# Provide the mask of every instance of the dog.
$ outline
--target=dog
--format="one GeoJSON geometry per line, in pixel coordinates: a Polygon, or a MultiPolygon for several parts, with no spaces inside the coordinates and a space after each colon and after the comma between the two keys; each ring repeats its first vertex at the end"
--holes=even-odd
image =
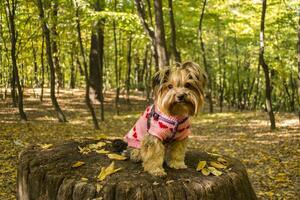
{"type": "Polygon", "coordinates": [[[124,139],[128,146],[128,152],[131,160],[138,162],[141,161],[145,171],[155,176],[162,177],[167,175],[163,167],[164,160],[170,168],[179,169],[187,168],[184,161],[188,138],[191,133],[190,128],[190,117],[196,115],[201,108],[204,102],[204,90],[207,80],[207,76],[204,70],[195,63],[189,61],[182,64],[178,63],[172,67],[167,67],[157,72],[152,79],[152,83],[154,99],[154,104],[147,107],[145,112],[141,116],[130,131],[125,135],[124,139]]]}

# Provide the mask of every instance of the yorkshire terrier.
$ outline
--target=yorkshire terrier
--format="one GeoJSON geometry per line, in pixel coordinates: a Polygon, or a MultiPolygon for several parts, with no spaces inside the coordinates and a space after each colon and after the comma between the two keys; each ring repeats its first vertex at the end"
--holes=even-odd
{"type": "Polygon", "coordinates": [[[154,104],[148,107],[138,120],[132,129],[128,132],[124,138],[128,145],[128,150],[131,160],[136,161],[142,161],[144,170],[152,175],[161,177],[166,176],[163,166],[164,160],[170,168],[179,169],[187,168],[184,161],[188,137],[191,133],[190,128],[190,117],[198,113],[204,102],[204,90],[207,80],[207,74],[195,62],[186,62],[172,67],[168,67],[161,70],[155,74],[152,81],[154,100],[154,104]]]}

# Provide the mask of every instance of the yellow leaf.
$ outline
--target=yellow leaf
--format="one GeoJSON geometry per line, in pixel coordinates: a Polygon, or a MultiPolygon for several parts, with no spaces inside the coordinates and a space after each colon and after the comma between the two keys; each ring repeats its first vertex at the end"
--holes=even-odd
{"type": "Polygon", "coordinates": [[[213,175],[218,176],[222,175],[223,173],[215,168],[216,167],[208,167],[208,169],[213,175]]]}
{"type": "Polygon", "coordinates": [[[218,161],[222,164],[224,165],[228,165],[228,161],[223,158],[220,157],[216,160],[218,161]]]}
{"type": "Polygon", "coordinates": [[[210,165],[213,167],[220,169],[225,169],[226,167],[226,166],[218,162],[212,162],[214,161],[210,162],[210,165]]]}
{"type": "Polygon", "coordinates": [[[114,164],[114,163],[113,161],[109,166],[105,168],[106,167],[102,167],[100,173],[97,178],[98,178],[99,181],[103,181],[106,177],[122,169],[121,168],[115,169],[114,164]]]}
{"type": "Polygon", "coordinates": [[[110,153],[110,152],[104,149],[99,149],[101,150],[96,150],[97,153],[101,154],[105,154],[110,153]]]}
{"type": "Polygon", "coordinates": [[[72,168],[77,168],[85,164],[85,162],[79,161],[78,161],[72,165],[72,168]]]}
{"type": "Polygon", "coordinates": [[[52,147],[54,145],[52,144],[39,144],[39,146],[43,149],[48,149],[52,147]]]}
{"type": "Polygon", "coordinates": [[[210,172],[207,168],[203,168],[201,171],[203,175],[207,176],[211,173],[210,172]]]}
{"type": "Polygon", "coordinates": [[[107,155],[110,159],[117,160],[125,160],[128,158],[126,157],[118,154],[110,153],[112,154],[107,154],[107,155]]]}
{"type": "Polygon", "coordinates": [[[199,161],[199,162],[196,169],[198,171],[200,171],[206,166],[207,162],[205,161],[199,161]]]}

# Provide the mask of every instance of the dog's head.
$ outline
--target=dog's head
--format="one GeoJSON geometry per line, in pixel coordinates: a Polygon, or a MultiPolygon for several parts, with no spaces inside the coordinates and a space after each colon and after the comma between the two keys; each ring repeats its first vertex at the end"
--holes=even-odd
{"type": "Polygon", "coordinates": [[[185,63],[177,65],[173,67],[169,67],[161,70],[154,75],[153,80],[154,100],[160,111],[168,115],[174,116],[183,115],[193,115],[197,113],[203,105],[204,99],[204,89],[206,85],[207,80],[207,76],[204,70],[198,66],[195,62],[186,62],[185,63]]]}

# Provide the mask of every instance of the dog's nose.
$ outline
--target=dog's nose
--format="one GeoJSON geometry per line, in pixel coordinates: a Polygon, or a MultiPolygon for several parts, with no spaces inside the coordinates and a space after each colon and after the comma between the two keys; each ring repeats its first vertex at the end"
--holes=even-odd
{"type": "Polygon", "coordinates": [[[182,94],[177,96],[178,101],[182,102],[184,100],[185,96],[185,94],[182,94]]]}

